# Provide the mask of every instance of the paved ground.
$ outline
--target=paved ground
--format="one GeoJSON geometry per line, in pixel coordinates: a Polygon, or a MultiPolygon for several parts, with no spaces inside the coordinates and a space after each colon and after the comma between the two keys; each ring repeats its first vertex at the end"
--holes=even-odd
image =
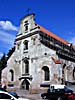
{"type": "MultiPolygon", "coordinates": [[[[41,95],[41,93],[34,94],[30,94],[30,92],[25,90],[20,89],[16,89],[16,93],[20,96],[24,98],[27,98],[31,100],[42,100],[41,95]]],[[[68,87],[74,91],[75,93],[75,85],[69,85],[68,87]]]]}
{"type": "Polygon", "coordinates": [[[41,94],[36,93],[38,94],[31,94],[27,91],[25,90],[21,90],[17,89],[16,91],[18,95],[25,98],[29,98],[31,100],[43,100],[41,98],[41,94]]]}

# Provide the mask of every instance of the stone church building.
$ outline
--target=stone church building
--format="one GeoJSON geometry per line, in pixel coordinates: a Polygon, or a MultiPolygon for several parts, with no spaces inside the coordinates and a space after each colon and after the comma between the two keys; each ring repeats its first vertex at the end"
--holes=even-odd
{"type": "Polygon", "coordinates": [[[54,33],[50,32],[41,26],[36,23],[35,20],[35,14],[27,14],[20,22],[20,28],[17,35],[15,39],[15,44],[14,42],[15,47],[15,51],[14,52],[8,60],[7,63],[7,67],[3,70],[2,75],[2,83],[6,83],[7,86],[11,85],[14,87],[22,88],[27,90],[34,89],[40,89],[41,84],[42,85],[53,84],[63,84],[66,82],[74,82],[75,80],[75,46],[72,45],[72,44],[56,35],[54,33]]]}

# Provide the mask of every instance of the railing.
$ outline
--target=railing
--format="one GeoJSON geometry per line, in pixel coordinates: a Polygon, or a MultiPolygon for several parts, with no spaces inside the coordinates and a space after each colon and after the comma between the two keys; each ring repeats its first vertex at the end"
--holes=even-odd
{"type": "Polygon", "coordinates": [[[75,62],[75,56],[74,56],[70,53],[69,53],[62,51],[57,51],[55,52],[59,55],[57,56],[60,56],[60,58],[64,58],[63,59],[75,62]]]}
{"type": "Polygon", "coordinates": [[[61,58],[75,62],[75,52],[74,51],[70,51],[70,47],[68,50],[65,46],[63,49],[63,46],[61,46],[49,40],[44,37],[39,37],[41,38],[40,41],[42,43],[46,46],[54,50],[56,50],[56,52],[59,56],[60,55],[61,58]]]}

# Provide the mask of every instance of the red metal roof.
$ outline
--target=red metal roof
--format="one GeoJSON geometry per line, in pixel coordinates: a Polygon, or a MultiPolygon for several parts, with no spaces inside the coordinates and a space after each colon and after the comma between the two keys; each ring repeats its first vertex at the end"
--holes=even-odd
{"type": "Polygon", "coordinates": [[[62,64],[62,62],[61,61],[56,59],[53,57],[52,56],[52,60],[53,60],[55,64],[62,64]]]}
{"type": "Polygon", "coordinates": [[[73,48],[75,48],[75,45],[73,45],[73,48]]]}
{"type": "Polygon", "coordinates": [[[38,25],[40,29],[40,31],[41,31],[52,37],[61,42],[67,45],[68,44],[70,43],[56,35],[51,32],[50,32],[44,28],[42,26],[38,25]]]}

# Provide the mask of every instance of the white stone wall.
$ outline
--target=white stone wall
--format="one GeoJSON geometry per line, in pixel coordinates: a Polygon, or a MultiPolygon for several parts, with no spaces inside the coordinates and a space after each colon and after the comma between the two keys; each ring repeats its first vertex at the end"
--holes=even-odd
{"type": "MultiPolygon", "coordinates": [[[[2,81],[6,76],[7,81],[10,82],[11,82],[11,75],[10,70],[11,68],[14,72],[14,82],[11,83],[15,83],[19,88],[20,86],[22,81],[19,80],[19,79],[25,72],[24,73],[25,68],[24,65],[25,67],[23,60],[25,57],[29,58],[29,74],[32,75],[32,81],[30,81],[30,83],[32,87],[32,89],[40,88],[40,84],[44,83],[48,83],[47,82],[51,84],[52,83],[61,83],[60,79],[58,82],[58,78],[62,79],[62,68],[63,64],[55,64],[53,60],[52,61],[52,57],[56,58],[57,60],[58,58],[57,54],[56,56],[56,51],[53,50],[47,47],[40,42],[40,37],[38,33],[36,31],[40,29],[37,28],[31,31],[30,30],[36,27],[35,24],[34,20],[34,16],[33,15],[26,17],[22,20],[20,25],[20,29],[18,33],[18,36],[15,38],[18,39],[24,36],[28,36],[26,37],[16,41],[15,46],[15,51],[9,59],[7,63],[7,68],[4,69],[2,75],[2,81]],[[50,79],[49,81],[45,81],[44,78],[44,73],[42,69],[43,66],[47,66],[49,69],[50,79]],[[27,40],[28,40],[28,50],[24,50],[24,41],[27,40]],[[24,22],[27,21],[28,20],[28,30],[29,31],[25,32],[24,22]],[[30,35],[34,33],[35,33],[34,35],[30,35]],[[20,35],[21,34],[23,35],[20,35]]],[[[75,66],[75,64],[70,62],[71,61],[66,61],[62,59],[61,60],[62,62],[68,64],[69,64],[73,67],[72,68],[75,66]]],[[[68,77],[67,71],[66,70],[65,79],[68,80],[72,80],[72,72],[71,72],[71,76],[68,77]]],[[[74,69],[70,70],[72,71],[74,69]]]]}

